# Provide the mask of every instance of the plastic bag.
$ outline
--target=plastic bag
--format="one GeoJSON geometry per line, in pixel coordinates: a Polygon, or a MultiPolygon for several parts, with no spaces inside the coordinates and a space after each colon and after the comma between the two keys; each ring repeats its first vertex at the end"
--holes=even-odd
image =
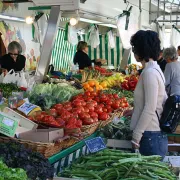
{"type": "Polygon", "coordinates": [[[171,32],[170,43],[172,47],[173,45],[176,49],[178,45],[179,47],[180,41],[180,33],[174,28],[172,28],[171,32]]]}
{"type": "Polygon", "coordinates": [[[108,39],[109,47],[112,49],[114,49],[116,45],[115,44],[115,38],[112,31],[109,31],[108,34],[108,39]]]}
{"type": "Polygon", "coordinates": [[[3,83],[7,84],[8,83],[12,83],[16,84],[18,80],[17,72],[16,74],[15,72],[13,69],[9,71],[6,75],[3,80],[3,83]]]}
{"type": "Polygon", "coordinates": [[[162,28],[159,29],[159,38],[161,42],[161,48],[162,50],[165,46],[164,42],[165,44],[164,40],[165,42],[165,27],[163,24],[162,28]]]}
{"type": "Polygon", "coordinates": [[[129,17],[129,21],[128,28],[129,29],[125,30],[126,23],[126,19],[127,15],[124,15],[117,20],[117,26],[118,30],[122,43],[124,49],[130,49],[131,47],[130,40],[132,35],[135,34],[138,29],[138,16],[135,16],[137,15],[131,13],[129,17]]]}
{"type": "Polygon", "coordinates": [[[93,25],[90,30],[90,35],[88,40],[88,44],[93,48],[97,48],[99,45],[100,44],[99,33],[98,27],[95,25],[93,25]]]}
{"type": "Polygon", "coordinates": [[[25,88],[29,87],[27,85],[27,81],[25,77],[25,74],[22,70],[19,74],[18,72],[19,77],[17,83],[18,88],[19,87],[24,87],[25,88]]]}
{"type": "Polygon", "coordinates": [[[78,44],[78,39],[77,32],[75,28],[73,26],[69,25],[68,28],[68,42],[72,44],[74,46],[78,44]]]}

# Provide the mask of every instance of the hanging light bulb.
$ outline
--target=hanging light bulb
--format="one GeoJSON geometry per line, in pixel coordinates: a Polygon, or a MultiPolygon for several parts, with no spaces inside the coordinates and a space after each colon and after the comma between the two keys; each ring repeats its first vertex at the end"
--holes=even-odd
{"type": "Polygon", "coordinates": [[[74,26],[78,23],[78,19],[76,18],[71,18],[70,21],[70,25],[74,26]]]}
{"type": "Polygon", "coordinates": [[[28,16],[28,18],[27,16],[25,20],[27,24],[32,24],[34,22],[34,18],[30,16],[28,16]]]}

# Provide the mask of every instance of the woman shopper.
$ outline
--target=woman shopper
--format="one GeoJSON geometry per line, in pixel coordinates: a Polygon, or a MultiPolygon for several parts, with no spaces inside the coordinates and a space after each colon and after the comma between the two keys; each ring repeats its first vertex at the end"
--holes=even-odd
{"type": "Polygon", "coordinates": [[[90,59],[88,55],[88,44],[86,42],[82,41],[80,41],[77,46],[77,51],[74,57],[74,64],[78,64],[79,65],[79,69],[83,69],[87,67],[91,67],[92,65],[93,62],[96,65],[101,65],[107,62],[106,61],[106,60],[99,59],[93,60],[90,59]]]}
{"type": "Polygon", "coordinates": [[[175,47],[172,46],[172,47],[167,48],[164,50],[163,57],[167,62],[166,68],[164,73],[166,82],[165,84],[167,93],[169,95],[180,95],[180,63],[180,62],[176,60],[178,60],[178,55],[175,47]]]}
{"type": "Polygon", "coordinates": [[[25,68],[25,64],[26,60],[25,56],[21,55],[22,51],[22,47],[21,46],[18,42],[14,41],[12,42],[8,45],[8,54],[5,55],[0,58],[0,62],[1,68],[8,70],[6,71],[11,71],[9,70],[14,69],[14,71],[20,71],[25,68]]]}
{"type": "Polygon", "coordinates": [[[163,110],[163,104],[167,97],[164,84],[165,80],[162,71],[157,63],[157,60],[159,56],[160,50],[160,41],[156,32],[150,31],[145,31],[141,30],[131,37],[131,43],[135,57],[138,62],[145,63],[145,68],[140,76],[139,81],[136,88],[134,92],[134,110],[123,113],[126,117],[132,115],[131,119],[131,123],[130,127],[133,132],[132,145],[134,149],[139,149],[140,153],[145,156],[152,155],[159,155],[163,157],[166,155],[168,148],[168,144],[167,135],[162,132],[160,128],[159,123],[158,117],[156,111],[160,117],[163,110]]]}

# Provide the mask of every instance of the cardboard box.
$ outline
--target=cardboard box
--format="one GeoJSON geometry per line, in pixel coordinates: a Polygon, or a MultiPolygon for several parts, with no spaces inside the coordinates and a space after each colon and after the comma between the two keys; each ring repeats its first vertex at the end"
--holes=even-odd
{"type": "Polygon", "coordinates": [[[39,129],[32,131],[24,132],[23,134],[23,132],[19,134],[18,138],[20,139],[33,141],[35,142],[52,143],[57,140],[63,137],[64,135],[64,129],[60,129],[52,128],[50,129],[39,129]]]}
{"type": "Polygon", "coordinates": [[[176,128],[175,134],[180,134],[180,125],[178,125],[177,130],[176,128]]]}
{"type": "Polygon", "coordinates": [[[180,152],[180,144],[176,143],[170,143],[172,144],[168,143],[168,151],[171,152],[180,152]]]}

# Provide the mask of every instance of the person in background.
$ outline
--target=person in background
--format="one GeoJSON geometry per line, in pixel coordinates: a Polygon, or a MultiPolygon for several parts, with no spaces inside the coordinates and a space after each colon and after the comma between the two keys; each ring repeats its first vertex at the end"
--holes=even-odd
{"type": "Polygon", "coordinates": [[[157,60],[159,56],[160,50],[160,41],[156,32],[150,31],[145,31],[141,30],[131,37],[131,46],[132,44],[134,54],[137,61],[145,65],[142,73],[139,79],[138,83],[134,92],[134,110],[124,112],[124,116],[131,116],[131,122],[130,127],[133,132],[132,145],[133,149],[139,149],[140,153],[145,156],[154,155],[160,155],[163,159],[166,154],[168,150],[168,142],[167,135],[162,132],[161,131],[157,114],[155,113],[157,112],[159,116],[162,114],[163,109],[163,105],[167,97],[164,83],[165,79],[162,71],[157,63],[157,60]]]}
{"type": "Polygon", "coordinates": [[[78,64],[79,65],[79,69],[83,69],[89,67],[93,66],[92,65],[93,62],[96,65],[100,65],[100,66],[105,63],[106,63],[106,60],[99,59],[93,60],[91,60],[88,55],[88,44],[86,42],[82,41],[80,41],[77,46],[77,51],[74,57],[74,64],[78,64]]]}
{"type": "Polygon", "coordinates": [[[180,46],[178,46],[177,51],[179,57],[180,55],[180,46]]]}
{"type": "Polygon", "coordinates": [[[172,46],[172,47],[167,48],[164,50],[163,57],[167,62],[166,68],[164,73],[166,82],[165,84],[167,93],[169,95],[180,95],[180,62],[176,60],[178,60],[178,55],[175,47],[172,46]]]}
{"type": "Polygon", "coordinates": [[[14,41],[12,42],[8,45],[8,54],[5,55],[0,58],[0,62],[1,68],[8,70],[6,71],[11,71],[9,70],[14,69],[14,71],[20,71],[25,68],[25,64],[26,60],[25,56],[21,55],[22,51],[22,47],[21,46],[18,42],[14,41]]]}
{"type": "Polygon", "coordinates": [[[163,50],[161,50],[160,53],[159,57],[157,61],[157,62],[160,67],[163,73],[165,70],[165,68],[167,63],[163,58],[163,50]]]}

